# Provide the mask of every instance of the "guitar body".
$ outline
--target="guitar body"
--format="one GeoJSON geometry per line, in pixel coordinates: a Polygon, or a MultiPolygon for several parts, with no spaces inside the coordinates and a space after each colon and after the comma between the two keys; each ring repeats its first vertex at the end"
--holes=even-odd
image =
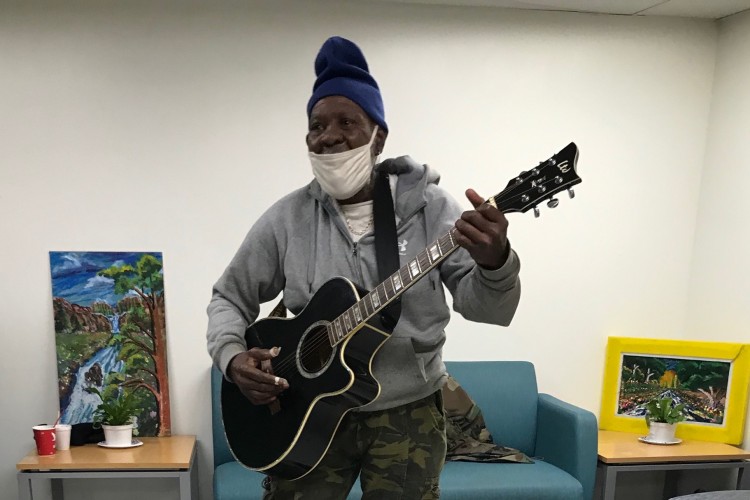
{"type": "Polygon", "coordinates": [[[280,347],[280,354],[272,362],[274,374],[287,379],[289,386],[271,405],[254,405],[241,393],[236,385],[225,380],[222,384],[222,415],[226,436],[232,452],[239,462],[252,469],[286,479],[297,479],[309,473],[324,456],[343,417],[348,411],[368,404],[379,396],[380,386],[371,372],[371,363],[376,352],[391,334],[374,315],[344,341],[332,348],[324,327],[357,302],[363,292],[347,279],[335,278],[323,284],[300,314],[292,319],[268,318],[257,321],[248,327],[245,337],[248,349],[280,347]]]}

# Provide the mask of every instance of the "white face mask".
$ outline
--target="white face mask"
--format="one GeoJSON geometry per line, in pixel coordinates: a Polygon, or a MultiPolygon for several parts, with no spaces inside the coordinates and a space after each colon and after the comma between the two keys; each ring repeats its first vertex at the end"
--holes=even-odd
{"type": "Polygon", "coordinates": [[[370,178],[373,166],[373,158],[371,152],[371,148],[378,129],[376,125],[369,143],[358,148],[338,153],[324,154],[308,153],[314,175],[324,191],[337,200],[345,200],[352,197],[366,185],[370,178]]]}

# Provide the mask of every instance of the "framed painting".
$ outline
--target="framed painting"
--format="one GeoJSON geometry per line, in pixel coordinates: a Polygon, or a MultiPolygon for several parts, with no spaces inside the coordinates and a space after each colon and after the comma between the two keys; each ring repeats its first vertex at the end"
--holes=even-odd
{"type": "Polygon", "coordinates": [[[50,252],[50,261],[61,423],[74,424],[93,421],[94,411],[102,399],[90,389],[95,389],[104,394],[132,393],[139,409],[136,425],[140,436],[168,436],[171,432],[164,297],[164,279],[161,252],[50,252]]]}
{"type": "Polygon", "coordinates": [[[615,337],[610,337],[608,341],[600,416],[600,429],[647,433],[645,404],[655,397],[670,397],[678,403],[685,403],[686,420],[677,425],[677,438],[723,442],[736,445],[742,443],[750,374],[750,344],[615,337]]]}

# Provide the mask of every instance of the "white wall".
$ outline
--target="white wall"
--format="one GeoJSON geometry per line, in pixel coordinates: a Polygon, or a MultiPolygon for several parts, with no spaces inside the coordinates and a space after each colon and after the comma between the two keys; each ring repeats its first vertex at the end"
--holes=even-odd
{"type": "MultiPolygon", "coordinates": [[[[199,435],[202,497],[209,498],[211,453],[208,370],[211,362],[204,349],[205,311],[211,288],[253,221],[273,200],[311,179],[304,148],[305,106],[313,82],[313,58],[325,37],[339,33],[360,43],[383,90],[390,132],[385,155],[409,154],[443,173],[443,184],[460,199],[468,186],[488,196],[502,189],[509,179],[575,140],[581,149],[579,171],[584,181],[575,200],[565,199],[536,222],[531,215],[511,215],[510,237],[522,260],[523,298],[513,326],[505,329],[453,320],[445,353],[447,359],[527,359],[536,363],[541,389],[598,413],[606,338],[610,335],[677,337],[684,336],[692,248],[717,45],[717,27],[709,21],[341,2],[289,2],[154,3],[143,1],[0,4],[0,206],[3,262],[0,311],[2,407],[7,408],[0,452],[0,492],[15,492],[14,464],[32,446],[29,425],[54,419],[57,409],[55,359],[48,252],[52,250],[153,250],[164,252],[173,432],[199,435]]],[[[104,484],[91,487],[71,481],[65,488],[73,498],[132,498],[119,486],[111,496],[104,484]]],[[[149,496],[150,483],[136,487],[140,498],[170,498],[168,483],[149,496]]]]}
{"type": "MultiPolygon", "coordinates": [[[[746,220],[750,210],[750,199],[745,188],[750,181],[750,162],[747,157],[750,143],[750,91],[747,86],[750,79],[750,11],[721,21],[713,98],[709,125],[705,164],[698,212],[688,311],[688,337],[743,342],[750,342],[750,278],[750,226],[746,220]]],[[[750,435],[746,430],[745,447],[750,447],[750,435]]]]}

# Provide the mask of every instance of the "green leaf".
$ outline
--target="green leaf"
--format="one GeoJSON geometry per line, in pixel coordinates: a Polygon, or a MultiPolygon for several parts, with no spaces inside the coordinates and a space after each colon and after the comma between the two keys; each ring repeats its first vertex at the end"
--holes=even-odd
{"type": "Polygon", "coordinates": [[[124,390],[121,391],[117,390],[113,392],[106,390],[102,393],[94,388],[88,392],[98,393],[102,401],[97,407],[94,412],[94,423],[98,425],[104,424],[109,425],[125,425],[133,422],[133,418],[140,412],[132,392],[124,390]]]}
{"type": "Polygon", "coordinates": [[[650,400],[646,405],[646,413],[645,418],[648,426],[652,422],[666,423],[671,424],[680,422],[685,420],[684,408],[684,404],[675,405],[673,400],[668,397],[650,400]]]}

